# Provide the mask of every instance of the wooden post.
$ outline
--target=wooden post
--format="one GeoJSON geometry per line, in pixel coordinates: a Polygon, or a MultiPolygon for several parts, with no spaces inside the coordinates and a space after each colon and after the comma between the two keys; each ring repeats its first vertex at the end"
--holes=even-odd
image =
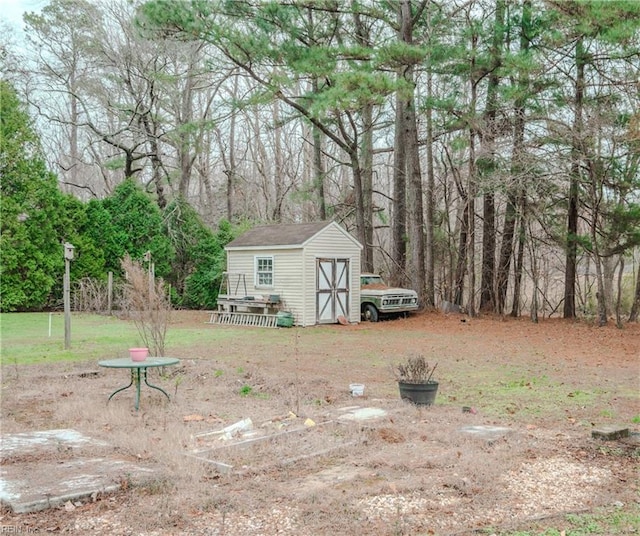
{"type": "Polygon", "coordinates": [[[70,262],[74,257],[74,246],[67,242],[64,245],[65,270],[63,284],[65,323],[65,343],[64,348],[69,349],[71,345],[71,325],[70,302],[70,262]]]}
{"type": "Polygon", "coordinates": [[[108,314],[110,315],[112,314],[112,310],[113,288],[113,272],[109,271],[108,274],[108,304],[107,308],[108,310],[108,314]]]}
{"type": "Polygon", "coordinates": [[[149,291],[150,309],[155,298],[155,267],[154,263],[150,261],[149,264],[149,291]]]}
{"type": "Polygon", "coordinates": [[[153,264],[151,258],[151,253],[149,249],[146,253],[145,251],[144,259],[148,264],[148,293],[149,307],[151,307],[152,298],[153,294],[154,287],[152,278],[153,264]]]}

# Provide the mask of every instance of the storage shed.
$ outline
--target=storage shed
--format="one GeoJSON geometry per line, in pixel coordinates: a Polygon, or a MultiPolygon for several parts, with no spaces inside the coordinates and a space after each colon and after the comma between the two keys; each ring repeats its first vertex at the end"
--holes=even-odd
{"type": "Polygon", "coordinates": [[[233,311],[250,310],[271,314],[277,311],[285,311],[291,313],[294,325],[307,326],[345,321],[360,322],[360,268],[361,244],[337,223],[325,222],[268,225],[255,227],[231,242],[225,247],[227,258],[226,280],[218,299],[219,310],[233,311]]]}

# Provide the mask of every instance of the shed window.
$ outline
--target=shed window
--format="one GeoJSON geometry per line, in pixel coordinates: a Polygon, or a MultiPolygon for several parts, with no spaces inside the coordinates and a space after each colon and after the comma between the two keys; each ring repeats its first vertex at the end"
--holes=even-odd
{"type": "Polygon", "coordinates": [[[256,257],[256,261],[255,265],[256,269],[255,275],[256,287],[273,287],[273,257],[256,257]]]}

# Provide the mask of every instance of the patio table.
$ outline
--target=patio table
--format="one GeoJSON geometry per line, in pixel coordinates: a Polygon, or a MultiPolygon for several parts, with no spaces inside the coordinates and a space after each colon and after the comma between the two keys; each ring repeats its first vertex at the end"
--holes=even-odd
{"type": "Polygon", "coordinates": [[[161,391],[169,400],[171,398],[166,391],[160,387],[150,384],[147,378],[147,369],[156,367],[160,367],[176,365],[180,362],[178,358],[164,357],[149,357],[142,361],[134,361],[129,358],[121,358],[99,361],[98,365],[102,367],[111,368],[122,368],[130,370],[130,382],[129,384],[114,391],[108,398],[108,402],[118,393],[131,387],[135,384],[136,393],[135,398],[135,407],[136,411],[139,409],[141,384],[143,380],[148,387],[161,391]]]}

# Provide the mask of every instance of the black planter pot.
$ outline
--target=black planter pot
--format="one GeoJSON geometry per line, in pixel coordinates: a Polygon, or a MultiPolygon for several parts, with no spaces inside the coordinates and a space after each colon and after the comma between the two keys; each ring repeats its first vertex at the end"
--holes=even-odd
{"type": "Polygon", "coordinates": [[[438,388],[438,382],[432,380],[427,383],[408,383],[399,381],[398,384],[401,398],[412,402],[417,405],[432,405],[435,400],[438,388]]]}

